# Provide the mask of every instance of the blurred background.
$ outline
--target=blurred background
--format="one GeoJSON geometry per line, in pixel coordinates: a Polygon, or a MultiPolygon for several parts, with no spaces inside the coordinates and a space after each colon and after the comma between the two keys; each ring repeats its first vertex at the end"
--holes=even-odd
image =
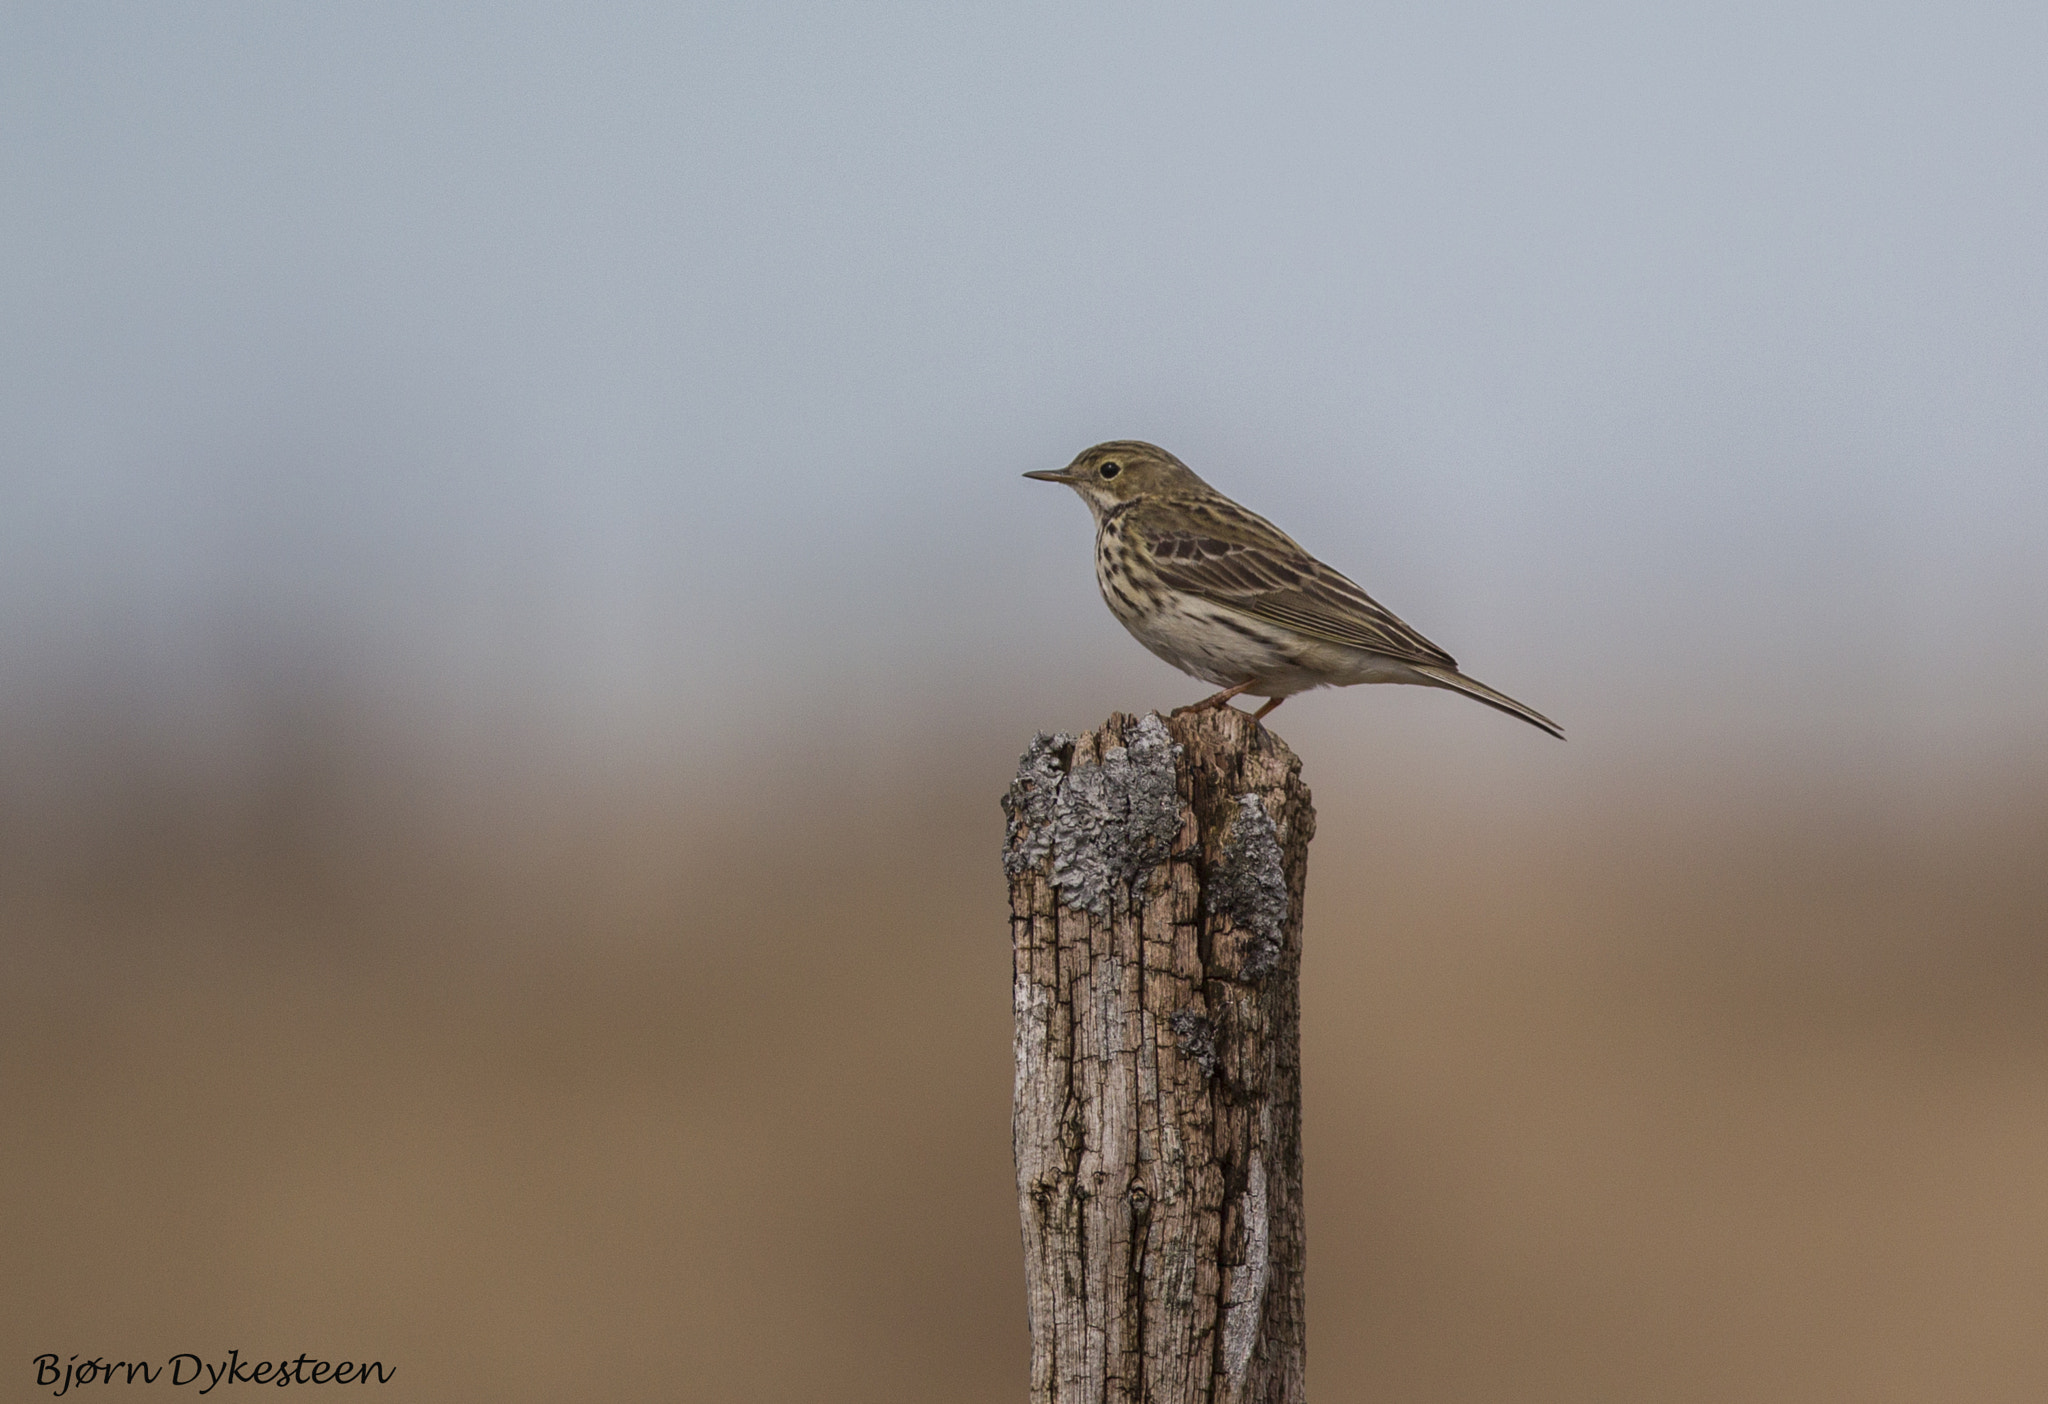
{"type": "Polygon", "coordinates": [[[33,1355],[374,1357],[397,1367],[394,1399],[1021,1399],[1028,1352],[1009,1148],[1009,963],[997,799],[1030,736],[1205,693],[1130,642],[1096,598],[1082,505],[1019,476],[1109,437],[1151,438],[1334,562],[1486,680],[1563,721],[1567,745],[1446,694],[1383,687],[1298,697],[1274,717],[1317,795],[1304,989],[1312,1389],[1323,1400],[2030,1401],[2048,1397],[2048,97],[2039,5],[1762,5],[9,5],[0,18],[0,969],[0,1393],[33,1396],[33,1355]]]}

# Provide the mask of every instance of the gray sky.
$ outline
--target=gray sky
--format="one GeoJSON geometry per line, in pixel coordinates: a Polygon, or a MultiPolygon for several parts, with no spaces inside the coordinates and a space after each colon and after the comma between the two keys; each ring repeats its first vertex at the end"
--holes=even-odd
{"type": "Polygon", "coordinates": [[[19,701],[116,674],[153,697],[206,700],[252,658],[280,654],[454,711],[631,739],[687,713],[712,726],[797,705],[829,687],[860,700],[1018,686],[1064,668],[1133,706],[1197,695],[1125,638],[1094,595],[1080,505],[1017,476],[1106,437],[1150,437],[1289,530],[1493,682],[1590,733],[1655,738],[1762,727],[1783,738],[1974,744],[2041,734],[2048,672],[2048,12],[2037,5],[732,6],[62,5],[0,10],[0,693],[19,701]]]}

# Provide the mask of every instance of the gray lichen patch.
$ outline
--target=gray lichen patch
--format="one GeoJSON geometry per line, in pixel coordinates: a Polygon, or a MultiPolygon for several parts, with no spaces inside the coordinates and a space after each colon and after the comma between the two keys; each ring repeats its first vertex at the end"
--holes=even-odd
{"type": "Polygon", "coordinates": [[[1003,801],[1009,823],[1004,865],[1011,877],[1036,868],[1050,855],[1050,877],[1063,905],[1107,918],[1111,891],[1135,884],[1167,857],[1181,825],[1176,761],[1178,748],[1155,713],[1126,726],[1122,745],[1105,748],[1100,764],[1071,765],[1075,744],[1073,737],[1040,735],[1021,758],[1018,773],[1003,801]]]}
{"type": "Polygon", "coordinates": [[[1237,809],[1221,847],[1220,862],[1208,886],[1207,902],[1211,912],[1228,916],[1235,926],[1253,935],[1242,973],[1255,980],[1272,970],[1284,945],[1284,929],[1289,915],[1289,897],[1279,836],[1259,794],[1240,795],[1237,809]]]}
{"type": "Polygon", "coordinates": [[[1020,758],[1017,773],[1001,802],[1008,821],[1004,857],[1005,872],[1012,878],[1040,866],[1051,851],[1054,833],[1054,815],[1060,787],[1075,746],[1074,736],[1040,732],[1020,758]]]}
{"type": "MultiPolygon", "coordinates": [[[[1119,781],[1127,786],[1128,815],[1125,842],[1130,856],[1130,877],[1155,866],[1166,859],[1182,826],[1176,760],[1182,749],[1172,740],[1157,713],[1148,713],[1126,728],[1125,762],[1128,776],[1119,781]]],[[[1106,759],[1106,769],[1114,760],[1114,751],[1106,759]]]]}
{"type": "Polygon", "coordinates": [[[1125,745],[1105,749],[1100,766],[1076,766],[1061,788],[1055,809],[1051,879],[1065,905],[1107,918],[1112,889],[1136,883],[1167,857],[1180,825],[1175,757],[1178,750],[1155,713],[1146,715],[1125,731],[1125,745]]]}
{"type": "Polygon", "coordinates": [[[1169,1016],[1168,1025],[1176,1037],[1176,1045],[1181,1055],[1194,1061],[1201,1070],[1205,1079],[1214,1079],[1218,1063],[1215,1026],[1209,1018],[1190,1009],[1182,1009],[1169,1016]]]}

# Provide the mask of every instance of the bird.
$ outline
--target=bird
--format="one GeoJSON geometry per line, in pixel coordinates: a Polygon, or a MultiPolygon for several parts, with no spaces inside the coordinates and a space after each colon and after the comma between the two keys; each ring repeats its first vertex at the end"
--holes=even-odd
{"type": "Polygon", "coordinates": [[[1165,449],[1138,440],[1115,440],[1083,450],[1065,469],[1025,472],[1025,478],[1068,485],[1085,501],[1096,523],[1095,567],[1098,586],[1111,612],[1143,646],[1173,666],[1223,690],[1176,713],[1222,708],[1242,693],[1269,699],[1251,715],[1259,723],[1290,696],[1318,687],[1391,682],[1436,687],[1462,694],[1563,739],[1562,727],[1534,709],[1462,673],[1453,658],[1265,519],[1221,494],[1165,449]]]}

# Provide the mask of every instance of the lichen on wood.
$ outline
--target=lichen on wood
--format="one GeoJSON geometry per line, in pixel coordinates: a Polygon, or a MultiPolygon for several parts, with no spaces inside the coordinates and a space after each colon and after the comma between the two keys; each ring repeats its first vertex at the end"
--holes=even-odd
{"type": "Polygon", "coordinates": [[[1105,1401],[1301,1401],[1304,1363],[1298,982],[1306,854],[1315,819],[1297,760],[1276,737],[1237,711],[1171,717],[1114,715],[1096,732],[1035,738],[1004,800],[1015,963],[1016,1065],[1014,1128],[1033,1353],[1033,1404],[1105,1401]]]}

